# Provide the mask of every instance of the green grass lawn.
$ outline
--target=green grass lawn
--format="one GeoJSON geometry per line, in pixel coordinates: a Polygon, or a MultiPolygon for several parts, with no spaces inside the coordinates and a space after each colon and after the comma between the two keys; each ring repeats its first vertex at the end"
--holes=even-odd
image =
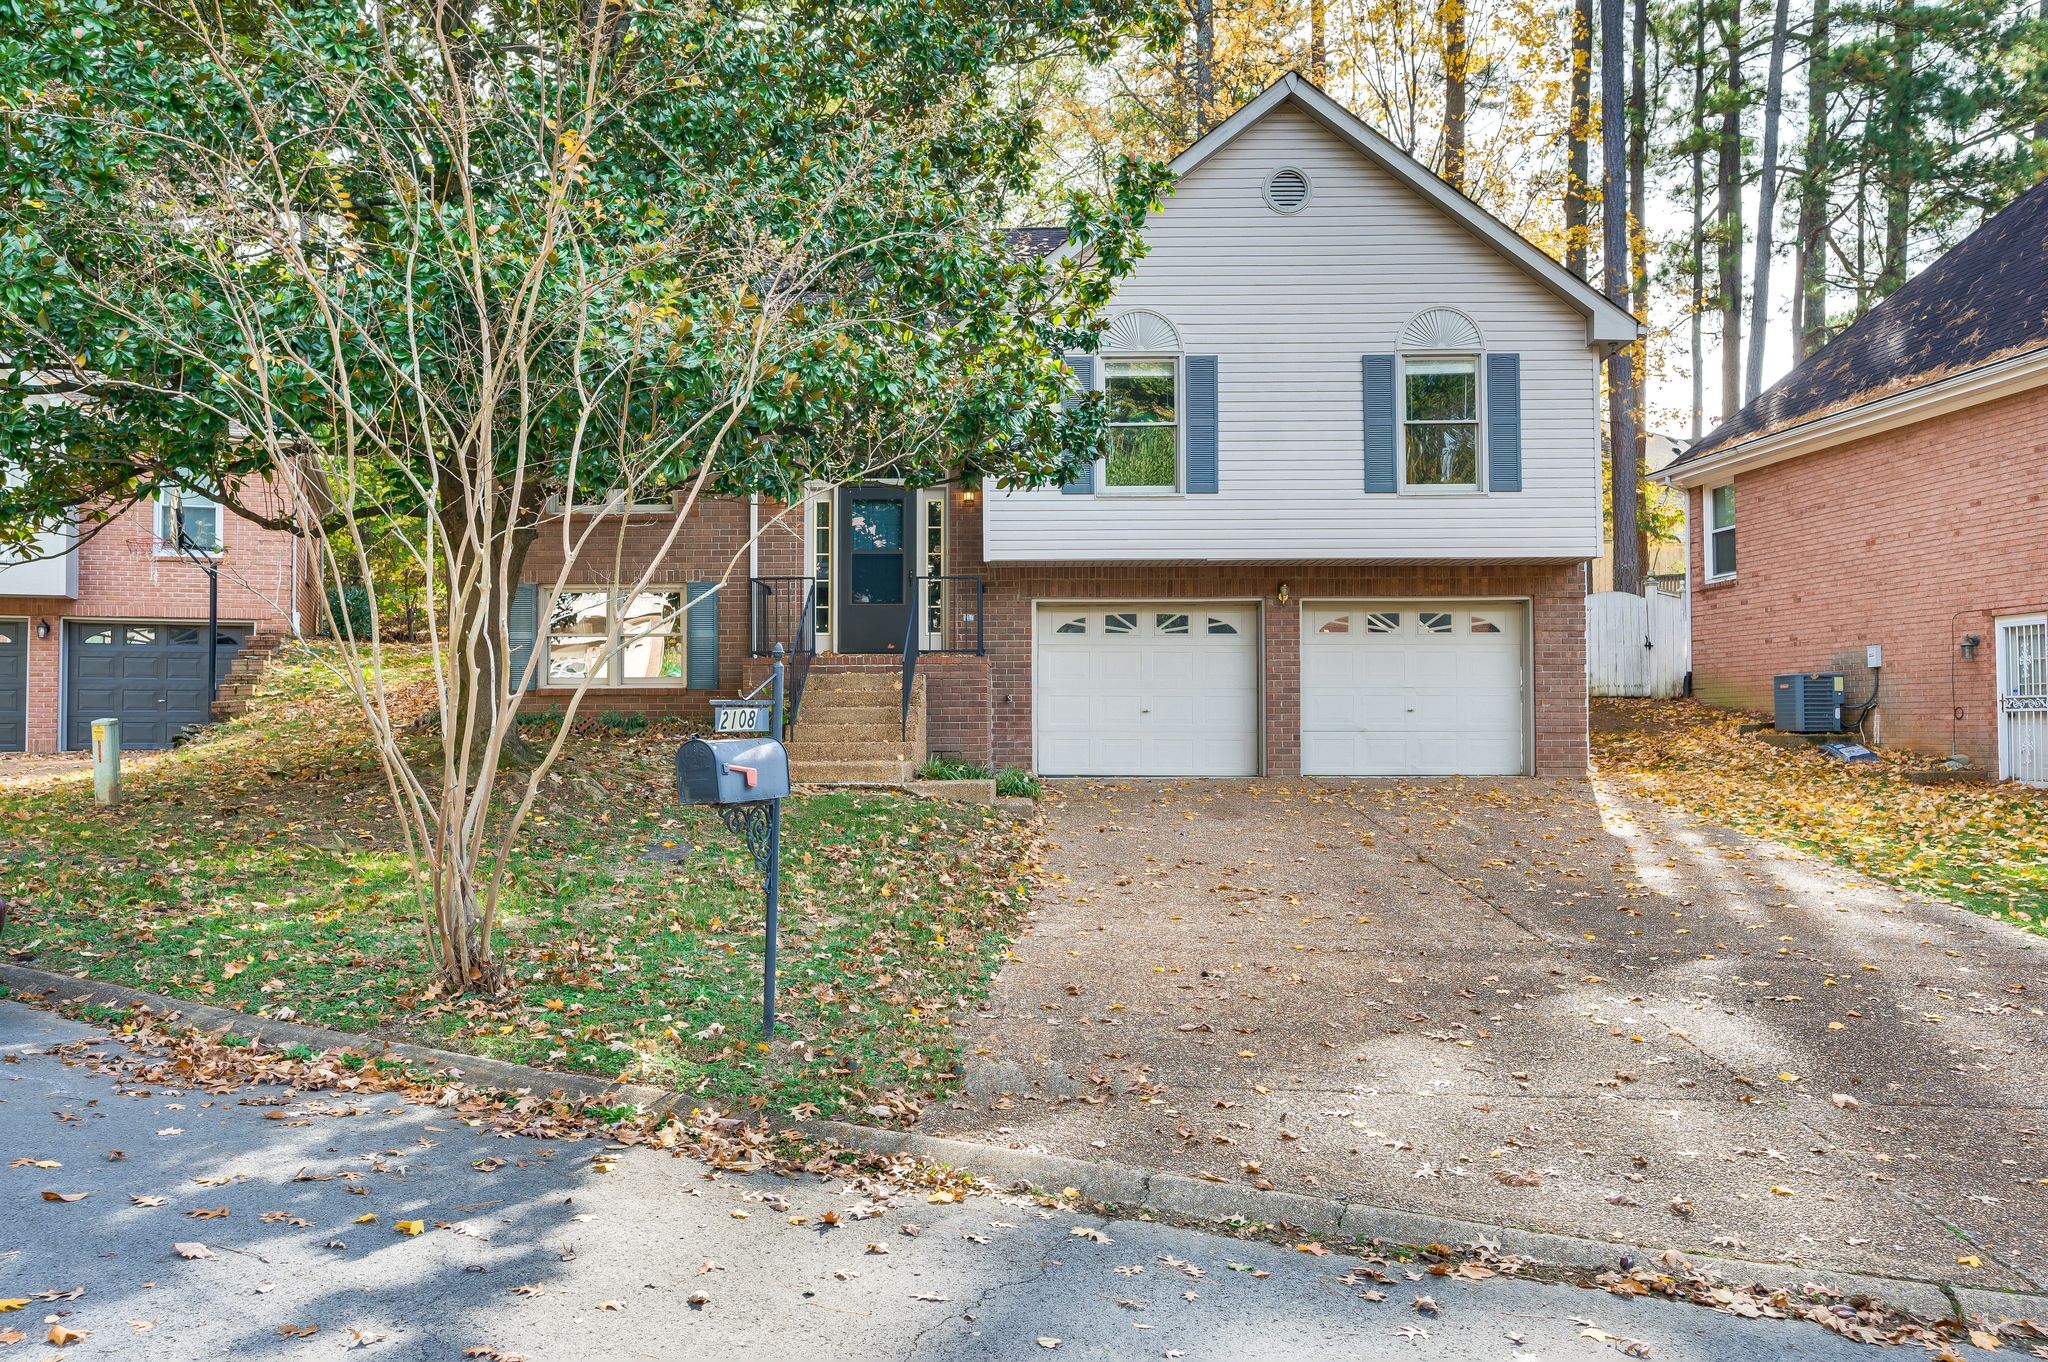
{"type": "MultiPolygon", "coordinates": [[[[348,697],[312,654],[274,661],[250,715],[126,776],[121,808],[98,810],[84,778],[0,790],[0,889],[14,904],[4,947],[12,960],[263,1014],[427,1043],[532,1064],[660,1083],[781,1113],[819,1114],[918,1100],[946,1087],[954,1074],[954,1022],[982,996],[1025,905],[1028,841],[1018,829],[986,811],[878,793],[817,794],[785,805],[780,1024],[772,1046],[758,1035],[763,929],[759,874],[741,844],[710,814],[676,806],[671,763],[683,730],[581,724],[545,789],[516,856],[500,941],[515,982],[501,999],[434,997],[422,923],[378,768],[348,697]],[[696,849],[680,863],[649,859],[651,849],[682,840],[696,849]]],[[[421,659],[400,655],[392,670],[414,709],[423,704],[421,659]]]]}
{"type": "Polygon", "coordinates": [[[1786,751],[1738,733],[1746,717],[1680,701],[1600,701],[1603,721],[1593,733],[1593,759],[1599,773],[1638,794],[1690,809],[1722,824],[1806,850],[1882,880],[2048,934],[2048,795],[2014,783],[1967,782],[1918,785],[1905,773],[1934,764],[1926,759],[1889,751],[1876,763],[1840,763],[1812,749],[1786,751]]]}

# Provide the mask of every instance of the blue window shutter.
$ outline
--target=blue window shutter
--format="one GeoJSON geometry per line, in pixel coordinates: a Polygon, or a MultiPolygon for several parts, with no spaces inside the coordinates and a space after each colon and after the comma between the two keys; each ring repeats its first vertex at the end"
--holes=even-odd
{"type": "MultiPolygon", "coordinates": [[[[1080,391],[1064,400],[1063,406],[1070,410],[1079,406],[1084,399],[1082,394],[1097,388],[1098,360],[1094,354],[1076,353],[1065,356],[1065,362],[1076,377],[1080,391]]],[[[1091,464],[1080,477],[1061,486],[1062,494],[1085,495],[1094,493],[1094,469],[1091,464]]]]}
{"type": "MultiPolygon", "coordinates": [[[[524,674],[535,648],[538,631],[538,583],[520,583],[515,585],[507,611],[507,628],[510,657],[508,687],[515,691],[521,688],[524,674]]],[[[537,672],[535,677],[523,688],[536,689],[544,678],[537,672]]]]}
{"type": "Polygon", "coordinates": [[[1519,492],[1522,488],[1522,462],[1519,355],[1514,353],[1493,353],[1486,357],[1487,398],[1486,403],[1487,431],[1488,489],[1499,492],[1519,492]]]}
{"type": "Polygon", "coordinates": [[[686,590],[686,677],[688,688],[695,690],[718,690],[720,683],[717,583],[687,583],[686,590]]]}
{"type": "Polygon", "coordinates": [[[1393,493],[1397,490],[1396,457],[1395,357],[1390,355],[1364,355],[1362,359],[1362,376],[1364,435],[1364,490],[1369,493],[1393,493]]]}
{"type": "Polygon", "coordinates": [[[1217,357],[1212,355],[1188,355],[1183,360],[1186,390],[1185,398],[1187,415],[1186,491],[1191,494],[1213,494],[1219,491],[1218,391],[1217,357]]]}

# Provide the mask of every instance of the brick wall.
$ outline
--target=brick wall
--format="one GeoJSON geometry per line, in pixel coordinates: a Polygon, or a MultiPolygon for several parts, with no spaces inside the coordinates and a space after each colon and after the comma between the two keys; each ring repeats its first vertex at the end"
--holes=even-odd
{"type": "MultiPolygon", "coordinates": [[[[1811,670],[1843,670],[1851,700],[1869,693],[1865,645],[1884,647],[1877,735],[1887,744],[1946,754],[1952,744],[1988,770],[1997,771],[1995,618],[2048,609],[2048,506],[2048,389],[2039,389],[1740,475],[1735,481],[1738,575],[1732,583],[1705,583],[1700,529],[1693,534],[1693,663],[1696,692],[1707,704],[1768,711],[1774,673],[1811,670]],[[1974,661],[1961,660],[1957,645],[1964,633],[1983,639],[1974,661]]],[[[1692,495],[1692,525],[1704,525],[1697,490],[1692,495]]]]}
{"type": "Polygon", "coordinates": [[[1585,564],[1381,566],[1294,564],[1130,564],[972,563],[980,550],[978,506],[961,506],[955,502],[953,526],[954,572],[978,572],[987,582],[986,618],[993,711],[993,764],[1031,765],[1033,601],[1045,599],[1256,599],[1262,601],[1265,708],[1265,773],[1292,776],[1300,771],[1300,603],[1305,599],[1400,597],[1521,597],[1531,602],[1535,767],[1537,775],[1583,774],[1587,759],[1587,690],[1585,678],[1585,564]],[[1289,585],[1288,603],[1275,598],[1281,582],[1289,585]]]}
{"type": "MultiPolygon", "coordinates": [[[[28,619],[28,751],[58,751],[62,651],[66,620],[163,620],[204,622],[208,614],[208,576],[182,556],[158,554],[146,538],[153,536],[155,507],[153,500],[130,507],[78,545],[78,594],[77,598],[0,596],[0,617],[28,619]],[[36,638],[37,624],[48,624],[49,638],[36,638]]],[[[221,523],[226,552],[219,575],[219,619],[223,624],[247,626],[259,632],[288,633],[295,609],[309,628],[314,622],[318,591],[306,552],[290,534],[263,528],[223,509],[221,523]]],[[[260,491],[251,498],[257,509],[267,512],[276,508],[260,491]]]]}

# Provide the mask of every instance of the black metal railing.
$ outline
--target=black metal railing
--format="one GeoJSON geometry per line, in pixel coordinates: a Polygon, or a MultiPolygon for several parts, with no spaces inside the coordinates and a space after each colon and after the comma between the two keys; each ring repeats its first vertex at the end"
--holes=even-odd
{"type": "Polygon", "coordinates": [[[980,577],[961,575],[933,575],[913,578],[911,597],[913,607],[906,625],[902,651],[901,732],[907,740],[908,722],[919,656],[923,653],[984,655],[985,651],[985,587],[980,577]]]}
{"type": "Polygon", "coordinates": [[[750,651],[753,656],[770,656],[778,643],[784,650],[786,662],[786,708],[780,719],[782,739],[787,740],[797,721],[810,667],[816,655],[816,604],[818,584],[812,577],[754,578],[749,581],[750,651]]]}

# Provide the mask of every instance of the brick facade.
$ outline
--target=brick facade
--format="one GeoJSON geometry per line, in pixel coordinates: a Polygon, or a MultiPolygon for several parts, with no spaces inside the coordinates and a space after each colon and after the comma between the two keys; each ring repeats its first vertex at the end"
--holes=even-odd
{"type": "MultiPolygon", "coordinates": [[[[59,751],[64,629],[66,621],[206,621],[208,614],[207,574],[182,557],[157,553],[147,538],[154,533],[154,500],[132,506],[78,544],[78,595],[74,598],[0,595],[0,618],[28,620],[27,751],[59,751]],[[48,638],[37,638],[37,627],[47,624],[48,638]]],[[[224,625],[245,626],[260,634],[291,631],[295,612],[309,628],[314,621],[319,592],[307,554],[292,535],[258,526],[224,509],[219,519],[226,552],[219,575],[219,620],[224,625]]]]}
{"type": "Polygon", "coordinates": [[[1700,489],[1692,491],[1693,659],[1696,693],[1710,705],[1768,711],[1773,674],[1809,670],[1843,670],[1852,701],[1869,693],[1865,645],[1883,645],[1882,683],[1873,736],[1888,744],[1936,753],[1957,749],[1988,771],[1998,771],[1995,619],[2048,609],[2048,506],[2048,389],[2038,389],[1775,464],[1734,478],[1738,576],[1728,583],[1705,582],[1700,489]],[[1958,643],[1968,633],[1982,640],[1972,661],[1961,658],[1958,643]]]}
{"type": "MultiPolygon", "coordinates": [[[[932,654],[919,661],[926,686],[928,748],[983,765],[1031,766],[1033,602],[1062,599],[1228,599],[1261,601],[1265,704],[1264,769],[1271,776],[1295,775],[1300,771],[1300,610],[1303,599],[1412,598],[1437,599],[1505,598],[1527,601],[1530,605],[1534,768],[1540,776],[1583,773],[1587,758],[1587,690],[1585,682],[1584,563],[1439,565],[983,563],[980,495],[954,487],[947,497],[947,566],[949,573],[982,579],[986,593],[978,616],[965,583],[950,594],[948,630],[960,647],[984,640],[987,655],[932,654]],[[1289,584],[1289,601],[1276,600],[1281,582],[1289,584]]],[[[744,601],[748,514],[744,502],[707,502],[671,549],[661,584],[716,579],[730,570],[728,600],[744,601]]],[[[665,527],[651,523],[598,534],[586,548],[572,585],[628,580],[659,543],[665,527]]],[[[665,714],[703,714],[711,692],[633,688],[590,691],[586,708],[665,714]]],[[[751,657],[746,610],[727,605],[720,612],[722,695],[759,682],[767,664],[751,657]]],[[[806,576],[801,520],[792,515],[789,525],[763,532],[760,576],[806,576]]],[[[549,581],[562,560],[559,537],[544,534],[529,556],[526,579],[549,581]]],[[[894,656],[876,656],[874,666],[900,666],[894,656]]]]}

